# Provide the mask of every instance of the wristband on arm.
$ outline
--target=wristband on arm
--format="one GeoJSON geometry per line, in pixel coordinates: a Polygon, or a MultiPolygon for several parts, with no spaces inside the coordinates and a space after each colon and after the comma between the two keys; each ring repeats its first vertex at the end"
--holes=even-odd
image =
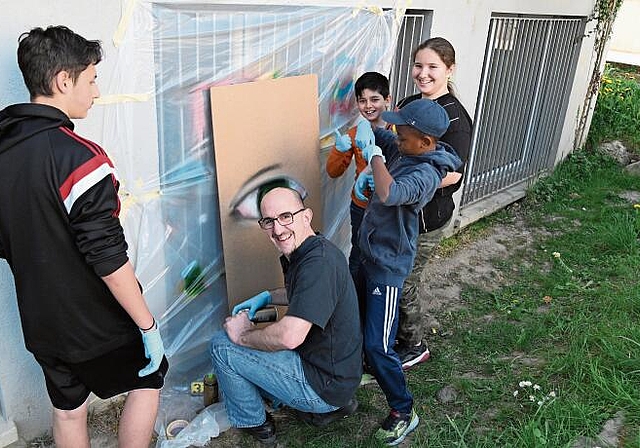
{"type": "Polygon", "coordinates": [[[140,331],[144,333],[152,330],[155,328],[156,328],[157,324],[155,320],[156,319],[152,317],[152,324],[150,327],[146,328],[139,328],[140,331]]]}

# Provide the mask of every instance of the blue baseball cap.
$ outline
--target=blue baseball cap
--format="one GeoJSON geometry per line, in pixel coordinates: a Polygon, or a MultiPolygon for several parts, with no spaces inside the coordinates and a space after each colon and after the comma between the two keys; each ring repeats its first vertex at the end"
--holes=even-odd
{"type": "Polygon", "coordinates": [[[440,138],[446,131],[449,125],[450,121],[449,117],[445,109],[437,103],[429,99],[420,99],[411,102],[396,112],[392,112],[386,111],[381,114],[383,120],[388,123],[396,125],[408,125],[416,129],[422,133],[434,136],[440,138]]]}

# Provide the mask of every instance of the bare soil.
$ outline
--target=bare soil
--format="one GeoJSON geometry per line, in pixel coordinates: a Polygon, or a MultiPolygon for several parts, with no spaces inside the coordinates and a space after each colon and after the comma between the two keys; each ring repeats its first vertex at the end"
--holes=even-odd
{"type": "Polygon", "coordinates": [[[430,251],[427,245],[420,248],[415,264],[421,269],[419,295],[422,307],[427,317],[429,327],[437,330],[441,328],[439,318],[448,312],[465,306],[460,294],[466,284],[483,290],[493,291],[507,284],[513,277],[505,275],[502,271],[495,268],[496,263],[506,259],[517,252],[521,254],[531,251],[533,242],[545,232],[529,227],[519,212],[521,208],[517,203],[511,206],[512,216],[494,225],[480,235],[468,237],[463,230],[457,247],[450,253],[444,253],[439,246],[430,251]]]}

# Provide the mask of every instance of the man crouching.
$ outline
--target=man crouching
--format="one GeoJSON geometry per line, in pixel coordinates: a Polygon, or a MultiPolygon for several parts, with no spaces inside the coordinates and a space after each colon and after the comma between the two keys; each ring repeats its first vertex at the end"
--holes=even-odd
{"type": "Polygon", "coordinates": [[[225,322],[224,329],[213,336],[211,351],[214,367],[224,399],[229,420],[232,426],[243,429],[264,444],[274,443],[276,438],[274,421],[264,408],[263,397],[294,408],[302,420],[317,426],[323,426],[354,413],[358,405],[354,395],[362,375],[362,339],[356,293],[344,254],[333,244],[322,236],[315,233],[311,226],[313,211],[304,206],[302,198],[296,190],[280,186],[263,189],[258,200],[262,217],[258,223],[282,255],[281,260],[286,288],[263,292],[237,305],[225,322]],[[257,310],[269,304],[290,306],[281,320],[263,328],[256,327],[250,320],[257,310]]]}

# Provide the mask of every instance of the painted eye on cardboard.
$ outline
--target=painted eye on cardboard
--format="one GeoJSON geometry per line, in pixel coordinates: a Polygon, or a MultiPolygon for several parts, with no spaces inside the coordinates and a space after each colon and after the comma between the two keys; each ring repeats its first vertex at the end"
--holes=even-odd
{"type": "Polygon", "coordinates": [[[287,187],[296,190],[301,196],[303,200],[307,197],[308,193],[301,183],[289,176],[276,174],[275,166],[262,171],[255,175],[248,181],[244,185],[234,199],[230,203],[231,214],[237,219],[245,219],[256,220],[261,217],[259,202],[264,194],[271,189],[277,187],[287,187]]]}

